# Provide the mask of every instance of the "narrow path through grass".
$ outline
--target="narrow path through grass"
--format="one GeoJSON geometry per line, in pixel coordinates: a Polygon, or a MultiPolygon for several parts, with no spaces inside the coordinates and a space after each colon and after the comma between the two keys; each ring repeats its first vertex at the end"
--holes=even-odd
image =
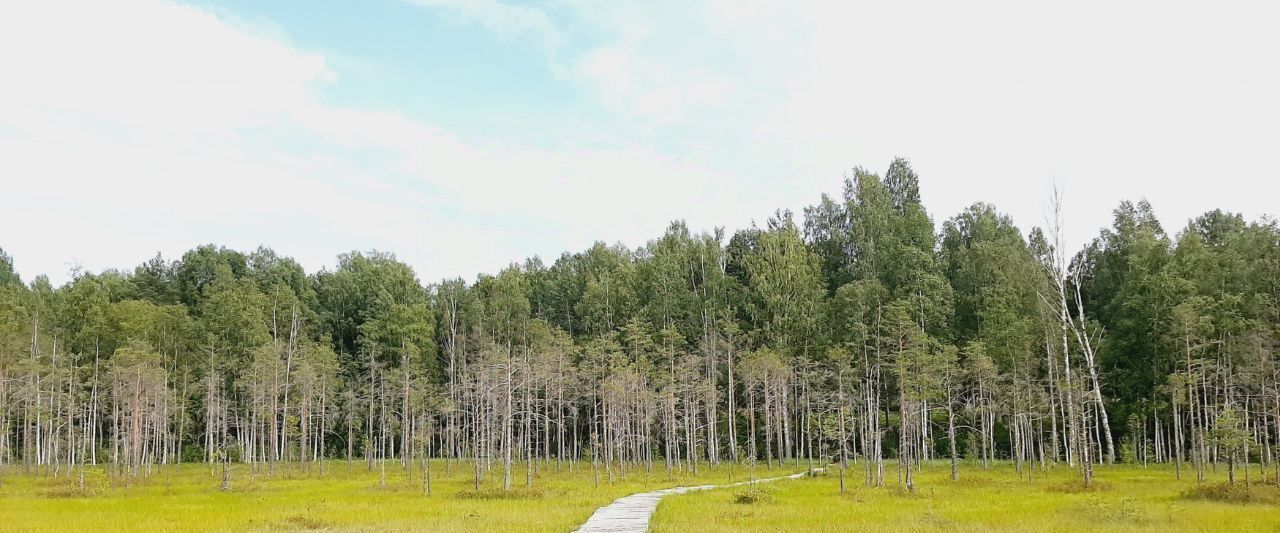
{"type": "Polygon", "coordinates": [[[598,509],[576,532],[580,533],[642,533],[648,530],[650,519],[664,496],[706,490],[769,482],[785,479],[795,479],[824,470],[820,468],[790,475],[757,480],[740,482],[723,485],[708,485],[677,487],[639,493],[626,496],[598,509]]]}

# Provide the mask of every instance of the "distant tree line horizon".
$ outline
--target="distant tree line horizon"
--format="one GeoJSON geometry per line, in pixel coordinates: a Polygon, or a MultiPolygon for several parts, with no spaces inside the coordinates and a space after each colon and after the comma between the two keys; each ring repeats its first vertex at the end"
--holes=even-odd
{"type": "Polygon", "coordinates": [[[1110,225],[1080,250],[1065,249],[1061,196],[1054,191],[1052,220],[1024,234],[992,205],[978,202],[937,226],[920,201],[918,175],[899,157],[882,176],[857,167],[846,177],[840,197],[823,196],[799,216],[780,210],[762,227],[694,233],[680,220],[640,248],[599,243],[547,263],[536,257],[468,282],[458,277],[424,285],[412,268],[384,251],[340,254],[336,267],[308,275],[297,262],[263,246],[249,253],[204,244],[171,261],[158,256],[130,270],[79,271],[57,288],[44,275],[25,283],[13,270],[14,259],[0,250],[0,481],[14,470],[71,478],[98,464],[125,481],[180,462],[207,462],[229,484],[233,462],[272,472],[280,465],[324,471],[326,459],[361,460],[368,468],[420,470],[429,492],[431,458],[472,470],[477,490],[490,478],[531,486],[542,468],[592,468],[599,482],[636,469],[674,473],[729,461],[839,466],[841,491],[848,471],[873,487],[892,483],[913,490],[915,471],[935,460],[949,460],[952,474],[1009,460],[1024,477],[1062,465],[1077,469],[1087,486],[1096,464],[1174,462],[1176,475],[1203,479],[1222,464],[1231,478],[1280,481],[1280,227],[1268,216],[1256,221],[1215,209],[1170,236],[1145,201],[1120,203],[1110,225]]]}

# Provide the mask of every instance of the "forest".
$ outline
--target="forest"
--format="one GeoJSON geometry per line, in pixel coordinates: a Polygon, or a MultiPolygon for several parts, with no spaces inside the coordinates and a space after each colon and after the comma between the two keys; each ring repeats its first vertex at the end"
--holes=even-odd
{"type": "Polygon", "coordinates": [[[203,244],[174,259],[157,256],[131,269],[76,273],[57,288],[44,276],[24,281],[13,272],[16,259],[0,252],[0,492],[15,475],[35,475],[84,485],[86,469],[103,468],[113,484],[135,484],[177,463],[205,464],[214,484],[228,490],[246,474],[300,469],[320,475],[345,462],[381,476],[418,470],[429,492],[433,467],[464,471],[476,490],[494,483],[504,492],[535,485],[543,468],[588,470],[598,485],[640,470],[672,476],[730,463],[767,469],[792,464],[828,468],[842,492],[858,485],[917,491],[922,467],[938,463],[954,481],[998,463],[1029,479],[1049,469],[1067,470],[1085,488],[1110,464],[1168,465],[1176,479],[1205,480],[1221,469],[1231,484],[1280,482],[1280,225],[1215,209],[1167,231],[1145,201],[1122,202],[1110,224],[1079,250],[1064,245],[1061,194],[1052,193],[1049,220],[1025,234],[994,206],[980,202],[938,223],[920,202],[919,178],[905,159],[895,159],[883,173],[852,169],[838,198],[824,195],[800,214],[780,209],[761,226],[697,233],[678,220],[642,247],[600,243],[547,261],[536,257],[475,278],[425,282],[390,252],[355,251],[338,256],[336,266],[308,274],[297,261],[265,247],[246,252],[203,244]]]}

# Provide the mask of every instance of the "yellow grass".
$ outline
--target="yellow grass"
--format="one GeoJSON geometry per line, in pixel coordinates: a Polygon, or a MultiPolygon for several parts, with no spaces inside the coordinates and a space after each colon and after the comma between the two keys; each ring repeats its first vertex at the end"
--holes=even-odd
{"type": "MultiPolygon", "coordinates": [[[[307,474],[294,465],[279,467],[273,476],[241,466],[233,471],[232,491],[219,491],[220,476],[201,464],[168,467],[124,486],[122,481],[113,482],[102,470],[90,470],[86,478],[87,491],[80,491],[78,476],[20,475],[19,467],[5,466],[0,489],[0,531],[178,531],[182,532],[300,530],[361,531],[570,531],[585,521],[596,508],[626,494],[670,486],[743,481],[747,472],[741,467],[700,468],[698,477],[688,472],[669,478],[658,463],[651,474],[635,468],[609,484],[603,478],[596,488],[590,462],[582,463],[572,472],[553,463],[540,466],[532,489],[525,489],[522,463],[513,477],[514,492],[505,496],[501,492],[502,473],[500,465],[494,465],[480,494],[474,491],[471,464],[456,464],[446,476],[443,462],[433,462],[433,494],[424,495],[419,471],[409,478],[396,462],[387,464],[388,486],[382,489],[378,468],[368,472],[365,463],[330,462],[323,477],[314,468],[307,474]]],[[[760,475],[792,473],[800,469],[789,467],[770,471],[760,468],[760,475]]]]}
{"type": "MultiPolygon", "coordinates": [[[[479,494],[473,490],[471,464],[454,465],[446,476],[443,462],[433,462],[433,495],[423,495],[420,473],[409,476],[395,463],[387,463],[388,487],[381,486],[379,469],[367,470],[364,463],[330,462],[324,476],[288,465],[271,474],[241,466],[234,470],[231,491],[219,491],[219,474],[200,464],[159,470],[143,480],[114,481],[101,469],[89,471],[83,492],[76,477],[23,474],[15,466],[5,466],[0,494],[0,531],[270,531],[279,530],[384,531],[570,531],[582,523],[596,508],[626,494],[670,486],[744,481],[746,467],[701,468],[698,477],[686,472],[669,478],[659,464],[651,474],[638,468],[596,488],[589,462],[572,471],[552,464],[541,465],[532,489],[524,489],[523,468],[517,470],[510,495],[501,492],[501,469],[494,466],[479,494]]],[[[918,476],[916,494],[908,495],[891,488],[862,487],[857,467],[847,473],[848,494],[840,495],[835,470],[817,477],[760,484],[755,490],[739,487],[667,497],[661,504],[652,524],[652,531],[1083,531],[1280,531],[1280,487],[1256,484],[1258,473],[1255,465],[1251,489],[1217,490],[1226,477],[1222,466],[1195,499],[1186,495],[1197,486],[1189,471],[1178,482],[1171,467],[1114,466],[1097,468],[1095,490],[1081,490],[1074,471],[1062,465],[1029,481],[1021,478],[1005,463],[986,471],[972,464],[962,467],[960,482],[949,481],[946,464],[931,464],[918,476]],[[1258,503],[1231,503],[1246,497],[1258,503]]],[[[759,478],[803,471],[803,466],[757,468],[759,478]]],[[[886,481],[896,482],[894,464],[888,464],[886,481]]]]}
{"type": "MultiPolygon", "coordinates": [[[[766,498],[738,498],[740,490],[730,489],[682,495],[664,499],[654,517],[650,531],[1068,531],[1280,531],[1280,489],[1273,484],[1251,486],[1251,493],[1270,503],[1229,503],[1189,497],[1185,494],[1197,486],[1193,474],[1184,469],[1182,481],[1176,480],[1172,467],[1113,466],[1096,468],[1094,490],[1082,490],[1076,472],[1064,465],[1044,474],[1037,472],[1033,481],[1021,480],[1011,465],[997,465],[987,472],[974,465],[962,466],[960,482],[949,480],[949,464],[930,464],[917,478],[916,494],[903,494],[895,488],[864,488],[859,468],[847,471],[847,494],[840,495],[835,470],[813,478],[762,485],[758,489],[771,493],[766,498]]],[[[1225,466],[1219,466],[1208,487],[1225,482],[1225,466]]],[[[885,482],[896,486],[896,465],[888,464],[885,482]]],[[[1255,483],[1259,474],[1255,465],[1253,473],[1255,483]]]]}

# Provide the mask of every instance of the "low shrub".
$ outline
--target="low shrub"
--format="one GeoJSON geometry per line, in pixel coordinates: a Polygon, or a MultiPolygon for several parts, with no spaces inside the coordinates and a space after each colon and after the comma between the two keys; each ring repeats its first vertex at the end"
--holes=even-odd
{"type": "Polygon", "coordinates": [[[1079,480],[1072,480],[1064,482],[1048,485],[1045,490],[1052,492],[1068,494],[1084,493],[1103,492],[1110,491],[1115,487],[1111,484],[1105,482],[1093,481],[1090,486],[1085,486],[1083,482],[1079,480]]]}
{"type": "Polygon", "coordinates": [[[1145,521],[1146,517],[1139,502],[1133,498],[1108,496],[1096,496],[1089,500],[1084,507],[1085,514],[1100,522],[1107,523],[1141,523],[1145,521]]]}
{"type": "Polygon", "coordinates": [[[547,496],[547,492],[541,487],[519,487],[504,491],[500,488],[485,488],[478,490],[470,490],[462,491],[457,494],[457,498],[468,499],[491,500],[527,500],[542,499],[547,496]]]}
{"type": "Polygon", "coordinates": [[[306,516],[299,514],[294,514],[285,519],[285,525],[288,529],[299,530],[320,530],[329,528],[332,525],[318,518],[306,516]]]}
{"type": "Polygon", "coordinates": [[[735,494],[733,501],[737,504],[750,505],[762,503],[768,503],[774,501],[774,496],[772,492],[758,487],[752,487],[735,494]]]}
{"type": "Polygon", "coordinates": [[[1246,504],[1267,504],[1280,505],[1280,487],[1272,485],[1246,485],[1239,483],[1233,485],[1226,483],[1219,484],[1206,484],[1195,487],[1183,493],[1181,498],[1193,500],[1205,500],[1229,503],[1246,504]]]}

